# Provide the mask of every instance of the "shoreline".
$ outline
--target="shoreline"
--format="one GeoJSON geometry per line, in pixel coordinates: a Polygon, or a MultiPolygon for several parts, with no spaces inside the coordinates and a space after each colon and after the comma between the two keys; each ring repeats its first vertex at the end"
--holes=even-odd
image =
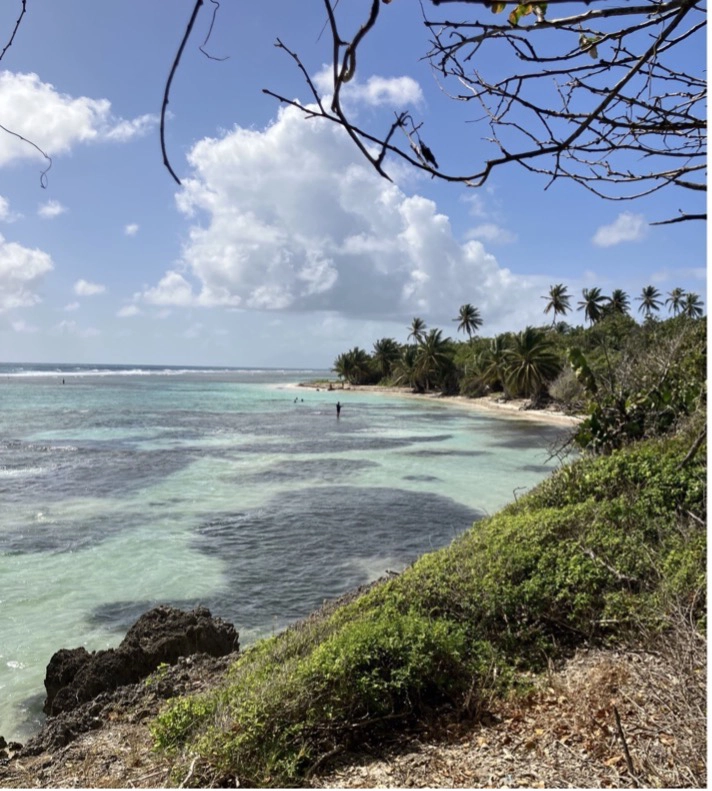
{"type": "Polygon", "coordinates": [[[322,390],[341,394],[362,392],[377,393],[389,396],[395,396],[459,407],[501,418],[526,420],[534,422],[541,422],[561,426],[575,426],[583,420],[583,415],[569,415],[560,411],[545,409],[528,409],[529,399],[518,399],[500,400],[502,396],[494,395],[472,398],[460,395],[454,396],[444,396],[439,393],[414,393],[410,387],[388,387],[377,385],[347,385],[342,388],[332,381],[333,391],[328,390],[329,382],[295,382],[290,387],[322,390]]]}

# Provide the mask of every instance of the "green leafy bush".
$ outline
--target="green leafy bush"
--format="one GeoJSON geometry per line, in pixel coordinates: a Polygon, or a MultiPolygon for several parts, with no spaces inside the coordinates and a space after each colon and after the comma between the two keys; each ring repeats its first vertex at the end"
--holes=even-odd
{"type": "Polygon", "coordinates": [[[208,695],[174,701],[156,720],[154,733],[158,747],[200,756],[216,777],[236,776],[242,785],[287,786],[307,782],[311,772],[330,756],[374,738],[383,738],[395,724],[414,723],[443,708],[473,714],[490,695],[498,693],[515,679],[518,668],[535,669],[582,642],[625,639],[633,634],[663,632],[675,607],[704,627],[706,550],[706,459],[702,443],[692,455],[705,415],[676,437],[640,443],[601,457],[585,457],[562,469],[527,495],[489,519],[481,520],[445,549],[423,556],[405,572],[323,617],[311,619],[246,651],[231,670],[226,686],[208,695]]]}

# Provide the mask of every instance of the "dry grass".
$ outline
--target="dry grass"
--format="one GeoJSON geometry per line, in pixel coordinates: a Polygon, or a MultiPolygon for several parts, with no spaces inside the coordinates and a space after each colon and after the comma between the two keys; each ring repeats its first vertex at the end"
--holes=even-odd
{"type": "Polygon", "coordinates": [[[388,751],[356,756],[313,781],[319,787],[597,787],[707,787],[706,746],[706,641],[694,630],[682,627],[655,651],[582,650],[562,667],[537,680],[535,690],[524,698],[516,698],[492,708],[493,723],[468,727],[452,723],[447,732],[431,740],[415,740],[388,751]]]}

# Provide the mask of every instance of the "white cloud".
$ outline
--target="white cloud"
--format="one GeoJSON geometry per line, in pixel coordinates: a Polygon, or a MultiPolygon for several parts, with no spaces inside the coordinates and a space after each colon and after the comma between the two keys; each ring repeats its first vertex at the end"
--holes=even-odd
{"type": "MultiPolygon", "coordinates": [[[[357,77],[342,85],[340,96],[343,102],[358,103],[373,106],[385,106],[400,108],[413,105],[417,106],[423,103],[424,99],[422,91],[419,85],[413,78],[406,76],[387,78],[379,76],[371,76],[365,83],[361,83],[357,77]]],[[[333,92],[333,75],[331,66],[326,66],[314,76],[314,84],[324,96],[330,96],[333,92]]]]}
{"type": "Polygon", "coordinates": [[[80,279],[73,285],[73,292],[79,296],[91,296],[103,293],[106,291],[106,287],[100,284],[92,283],[83,279],[80,279]]]}
{"type": "Polygon", "coordinates": [[[358,318],[410,319],[414,314],[430,316],[430,321],[449,321],[459,305],[466,301],[479,305],[485,317],[502,325],[540,320],[539,296],[549,279],[519,278],[500,266],[479,240],[462,244],[455,239],[448,218],[439,212],[434,202],[418,195],[409,196],[364,165],[341,129],[329,124],[305,120],[297,110],[281,109],[275,122],[263,131],[236,128],[220,138],[199,140],[188,156],[193,172],[177,195],[178,209],[194,220],[178,266],[167,272],[161,281],[138,296],[151,304],[219,306],[257,310],[332,311],[358,318]]]}
{"type": "Polygon", "coordinates": [[[141,310],[135,305],[126,305],[119,310],[116,315],[120,318],[126,318],[135,316],[140,314],[141,310]]]}
{"type": "Polygon", "coordinates": [[[67,208],[58,201],[53,199],[52,199],[40,205],[37,212],[40,217],[48,219],[54,218],[66,212],[67,208]]]}
{"type": "Polygon", "coordinates": [[[100,335],[102,333],[97,329],[92,327],[84,328],[80,327],[75,321],[63,320],[53,328],[53,334],[64,335],[70,335],[82,338],[92,338],[100,335]]]}
{"type": "Polygon", "coordinates": [[[689,278],[703,281],[707,279],[707,271],[705,267],[683,267],[674,270],[664,269],[653,273],[650,278],[651,282],[662,283],[679,280],[681,278],[689,278]]]}
{"type": "Polygon", "coordinates": [[[643,215],[623,211],[613,223],[599,227],[592,240],[596,246],[607,247],[630,241],[638,241],[644,238],[647,232],[648,225],[643,215]]]}
{"type": "Polygon", "coordinates": [[[469,230],[466,234],[466,238],[471,239],[478,239],[496,244],[509,244],[517,241],[517,235],[503,227],[494,223],[483,223],[469,230]]]}
{"type": "Polygon", "coordinates": [[[146,290],[140,295],[144,300],[150,304],[159,305],[177,305],[184,306],[192,304],[194,300],[190,283],[181,275],[174,271],[169,271],[154,288],[150,288],[146,290]]]}
{"type": "MultiPolygon", "coordinates": [[[[122,142],[146,133],[157,121],[152,115],[130,120],[114,118],[111,113],[111,104],[107,99],[75,98],[58,92],[53,85],[44,82],[34,73],[23,74],[4,71],[0,73],[0,115],[3,125],[30,141],[51,156],[69,151],[77,143],[108,141],[122,142]]],[[[0,138],[0,167],[16,159],[41,158],[41,154],[31,145],[11,135],[3,134],[0,138]]]]}
{"type": "Polygon", "coordinates": [[[0,221],[10,223],[22,217],[22,215],[11,211],[9,201],[4,197],[0,195],[0,221]]]}
{"type": "Polygon", "coordinates": [[[11,322],[11,326],[14,332],[19,333],[32,334],[38,332],[39,328],[37,326],[29,324],[23,320],[17,320],[11,322]]]}
{"type": "Polygon", "coordinates": [[[124,226],[124,231],[125,235],[130,236],[135,236],[139,229],[139,225],[135,223],[131,223],[124,226]]]}
{"type": "Polygon", "coordinates": [[[80,303],[76,301],[75,302],[69,303],[64,307],[64,311],[69,312],[75,311],[79,309],[80,305],[80,303]]]}
{"type": "Polygon", "coordinates": [[[14,242],[7,242],[0,234],[0,312],[13,308],[28,306],[35,304],[41,300],[35,290],[39,285],[43,276],[53,269],[53,265],[50,255],[38,249],[31,249],[14,242]]]}

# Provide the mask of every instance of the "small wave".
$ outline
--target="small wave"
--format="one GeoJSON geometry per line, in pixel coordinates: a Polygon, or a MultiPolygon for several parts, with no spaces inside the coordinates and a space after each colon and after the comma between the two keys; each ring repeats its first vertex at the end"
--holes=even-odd
{"type": "Polygon", "coordinates": [[[250,368],[183,366],[90,366],[53,366],[40,364],[36,366],[16,366],[0,364],[0,376],[8,378],[65,378],[127,376],[175,376],[196,375],[239,374],[247,376],[280,375],[312,375],[323,372],[318,369],[260,368],[250,368]]]}
{"type": "Polygon", "coordinates": [[[48,472],[48,468],[40,467],[24,467],[14,468],[0,467],[0,478],[20,478],[44,474],[48,472]]]}

